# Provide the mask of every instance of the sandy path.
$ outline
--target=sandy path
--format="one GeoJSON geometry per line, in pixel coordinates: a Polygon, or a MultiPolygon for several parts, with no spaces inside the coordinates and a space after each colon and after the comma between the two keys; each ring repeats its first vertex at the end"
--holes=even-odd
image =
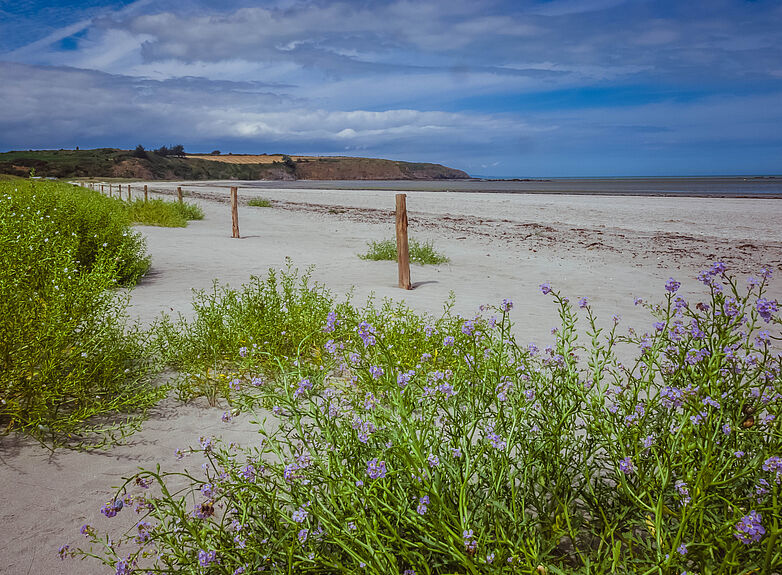
{"type": "MultiPolygon", "coordinates": [[[[550,329],[556,322],[555,310],[537,287],[546,280],[573,298],[586,294],[606,322],[614,312],[623,315],[623,323],[643,329],[653,321],[632,302],[635,296],[657,300],[669,275],[683,280],[683,293],[700,292],[693,276],[715,259],[724,259],[732,269],[747,273],[768,262],[782,277],[782,200],[768,200],[616,197],[408,192],[412,236],[433,241],[452,263],[434,267],[413,266],[412,277],[417,289],[407,293],[397,289],[395,263],[362,261],[355,255],[365,250],[366,241],[393,237],[393,191],[264,190],[240,189],[241,198],[268,197],[275,203],[273,209],[242,206],[240,217],[241,240],[231,239],[226,183],[184,183],[184,188],[205,210],[206,218],[183,229],[143,228],[154,264],[150,273],[132,293],[130,316],[148,324],[162,311],[189,313],[191,289],[208,289],[215,277],[236,286],[271,267],[283,267],[287,256],[301,269],[315,263],[314,277],[340,296],[354,286],[357,303],[373,292],[379,297],[403,298],[417,310],[437,313],[451,290],[456,294],[456,312],[468,315],[484,303],[496,303],[506,297],[514,300],[518,335],[521,341],[548,342],[550,329]]],[[[255,441],[253,427],[244,419],[229,425],[220,422],[221,410],[178,404],[173,398],[160,405],[129,444],[101,453],[57,452],[54,456],[26,440],[12,437],[0,439],[0,484],[3,493],[0,514],[0,573],[110,573],[95,563],[61,562],[55,552],[62,543],[79,543],[78,527],[86,521],[103,527],[111,524],[97,512],[112,489],[139,467],[161,462],[168,468],[198,468],[201,460],[174,461],[173,449],[195,444],[202,435],[220,434],[243,443],[255,441]]],[[[771,286],[771,296],[782,300],[782,283],[778,277],[771,286]]],[[[178,184],[153,182],[150,188],[173,192],[178,184]]]]}

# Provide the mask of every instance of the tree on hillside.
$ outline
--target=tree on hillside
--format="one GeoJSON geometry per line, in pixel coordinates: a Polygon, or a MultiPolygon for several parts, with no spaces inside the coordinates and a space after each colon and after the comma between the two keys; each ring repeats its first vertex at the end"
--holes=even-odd
{"type": "Polygon", "coordinates": [[[169,153],[170,151],[170,155],[177,156],[184,156],[185,154],[184,146],[182,144],[178,144],[176,145],[171,147],[169,153]]]}
{"type": "Polygon", "coordinates": [[[168,156],[170,153],[168,147],[164,145],[154,151],[155,154],[162,156],[168,156]]]}
{"type": "Polygon", "coordinates": [[[143,158],[141,159],[147,158],[147,155],[144,147],[140,144],[134,149],[133,156],[137,158],[143,158]]]}
{"type": "Polygon", "coordinates": [[[221,153],[221,151],[219,150],[213,150],[210,155],[220,155],[221,153]]]}

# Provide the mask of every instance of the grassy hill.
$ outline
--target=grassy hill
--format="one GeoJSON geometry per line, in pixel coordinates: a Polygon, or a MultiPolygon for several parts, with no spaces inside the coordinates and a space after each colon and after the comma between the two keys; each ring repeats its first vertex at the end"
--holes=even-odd
{"type": "Polygon", "coordinates": [[[271,180],[326,179],[462,179],[470,177],[464,172],[437,164],[415,163],[369,158],[334,157],[244,156],[189,156],[185,157],[163,156],[148,151],[140,158],[133,151],[107,148],[89,150],[58,150],[16,151],[0,153],[0,174],[25,177],[34,169],[37,176],[63,178],[91,177],[100,178],[126,178],[152,180],[266,179],[271,180]],[[233,160],[238,158],[245,158],[239,162],[233,160]]]}

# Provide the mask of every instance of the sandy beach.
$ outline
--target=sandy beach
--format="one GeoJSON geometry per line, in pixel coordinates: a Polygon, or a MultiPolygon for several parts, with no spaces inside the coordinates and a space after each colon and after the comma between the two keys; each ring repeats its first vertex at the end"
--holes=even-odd
{"type": "MultiPolygon", "coordinates": [[[[192,289],[209,289],[216,278],[235,287],[266,270],[285,266],[287,258],[301,271],[314,264],[313,277],[339,296],[353,289],[354,301],[360,304],[368,297],[403,299],[414,309],[436,314],[453,291],[456,313],[472,315],[481,304],[513,299],[517,339],[546,344],[557,321],[555,309],[537,286],[546,281],[572,299],[586,295],[605,323],[618,313],[624,326],[647,331],[653,319],[633,301],[637,297],[652,301],[662,300],[664,283],[671,276],[681,281],[684,297],[703,292],[694,275],[718,259],[743,280],[767,265],[776,272],[767,297],[782,300],[782,201],[774,199],[660,197],[624,197],[547,194],[484,194],[464,192],[407,192],[411,237],[432,242],[451,262],[437,266],[412,266],[413,291],[396,288],[396,263],[360,260],[368,241],[393,238],[394,190],[258,189],[235,182],[146,182],[153,191],[170,199],[182,185],[188,199],[201,205],[206,217],[183,228],[138,227],[146,237],[153,268],[130,294],[130,317],[147,325],[163,312],[189,314],[192,289]],[[240,239],[232,239],[228,194],[230,185],[240,185],[240,239]],[[245,203],[256,196],[272,200],[272,208],[250,207],[245,203]]],[[[222,409],[196,402],[184,405],[170,397],[153,411],[141,430],[120,446],[97,452],[48,451],[26,439],[13,436],[0,438],[0,482],[4,492],[0,521],[0,573],[89,574],[114,572],[96,562],[60,561],[56,551],[61,544],[80,545],[79,526],[88,522],[102,529],[111,524],[98,511],[113,489],[140,467],[162,464],[166,469],[196,468],[203,462],[194,458],[176,462],[173,450],[197,443],[199,436],[220,435],[244,444],[255,441],[254,428],[244,416],[229,424],[221,423],[222,409]]],[[[133,185],[136,195],[144,182],[133,185]]]]}

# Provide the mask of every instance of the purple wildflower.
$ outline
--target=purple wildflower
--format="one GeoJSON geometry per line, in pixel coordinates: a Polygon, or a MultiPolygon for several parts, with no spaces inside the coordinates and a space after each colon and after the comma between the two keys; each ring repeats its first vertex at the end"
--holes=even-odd
{"type": "Polygon", "coordinates": [[[243,358],[247,356],[248,352],[248,348],[246,347],[241,347],[239,350],[239,356],[243,358]]]}
{"type": "Polygon", "coordinates": [[[338,320],[336,312],[332,311],[328,313],[327,318],[326,324],[324,325],[323,330],[326,333],[330,333],[335,331],[335,329],[341,322],[338,320]]]}
{"type": "Polygon", "coordinates": [[[778,456],[773,456],[766,459],[762,465],[762,469],[765,471],[775,472],[776,475],[775,480],[778,485],[782,480],[782,459],[778,456]]]}
{"type": "Polygon", "coordinates": [[[358,335],[362,340],[365,347],[369,347],[375,345],[376,341],[375,334],[376,332],[374,327],[366,321],[362,321],[357,328],[358,335]]]}
{"type": "Polygon", "coordinates": [[[382,367],[378,366],[370,366],[369,371],[373,379],[379,379],[384,375],[384,371],[382,367]]]}
{"type": "Polygon", "coordinates": [[[675,293],[680,288],[681,284],[673,278],[669,278],[668,282],[665,285],[666,292],[667,291],[671,293],[675,293]]]}
{"type": "Polygon", "coordinates": [[[749,544],[759,542],[765,533],[765,530],[762,525],[762,516],[757,512],[752,509],[749,514],[743,517],[736,525],[736,533],[733,535],[743,543],[749,545],[749,544]]]}
{"type": "Polygon", "coordinates": [[[433,454],[430,453],[427,457],[427,461],[430,467],[433,468],[439,466],[439,458],[437,455],[433,454]]]}
{"type": "Polygon", "coordinates": [[[423,515],[427,513],[429,502],[429,496],[424,496],[419,499],[417,508],[417,512],[419,515],[423,515]]]}
{"type": "Polygon", "coordinates": [[[71,556],[70,547],[67,543],[59,548],[58,552],[61,560],[65,560],[67,557],[71,556]]]}
{"type": "Polygon", "coordinates": [[[466,335],[472,335],[475,330],[475,320],[464,320],[461,330],[466,335]]]}
{"type": "Polygon", "coordinates": [[[308,536],[308,530],[306,529],[301,529],[298,533],[297,537],[299,541],[302,545],[307,540],[308,536]]]}
{"type": "Polygon", "coordinates": [[[770,322],[774,313],[778,312],[778,305],[776,301],[769,300],[765,298],[758,298],[756,305],[756,309],[759,315],[763,318],[766,323],[770,322]]]}
{"type": "Polygon", "coordinates": [[[406,387],[409,383],[411,379],[415,374],[415,371],[411,370],[403,373],[399,373],[397,376],[397,382],[400,387],[406,387]]]}
{"type": "Polygon", "coordinates": [[[681,502],[682,506],[688,505],[691,501],[691,499],[687,484],[681,480],[677,480],[674,485],[679,494],[681,498],[681,502]]]}
{"type": "Polygon", "coordinates": [[[458,447],[454,448],[452,448],[452,456],[455,458],[461,458],[462,456],[462,450],[458,447]]]}
{"type": "Polygon", "coordinates": [[[631,457],[628,456],[619,461],[619,466],[620,470],[627,475],[632,474],[635,470],[635,468],[631,457]]]}
{"type": "Polygon", "coordinates": [[[585,297],[581,297],[578,302],[578,304],[579,308],[583,309],[587,307],[588,307],[588,299],[585,297]]]}
{"type": "Polygon", "coordinates": [[[252,464],[248,464],[242,469],[241,474],[244,479],[251,482],[255,480],[256,473],[256,469],[252,464]]]}
{"type": "Polygon", "coordinates": [[[116,516],[118,512],[122,510],[124,504],[121,499],[115,499],[115,500],[108,502],[101,507],[101,513],[105,515],[108,519],[116,516]]]}
{"type": "Polygon", "coordinates": [[[380,479],[385,478],[386,474],[386,465],[384,461],[379,461],[375,458],[367,462],[367,472],[368,476],[372,479],[380,479]]]}
{"type": "Polygon", "coordinates": [[[468,530],[463,530],[463,539],[466,551],[471,555],[475,553],[477,549],[477,541],[475,540],[474,533],[472,529],[468,530]]]}
{"type": "Polygon", "coordinates": [[[677,549],[676,551],[681,555],[683,556],[687,554],[687,548],[685,544],[683,542],[677,549]]]}
{"type": "Polygon", "coordinates": [[[508,312],[512,309],[514,305],[512,301],[508,299],[503,299],[503,300],[500,306],[500,310],[503,312],[508,312]]]}
{"type": "Polygon", "coordinates": [[[213,550],[208,552],[202,549],[198,553],[199,565],[203,567],[207,567],[212,563],[216,561],[217,552],[213,550]]]}
{"type": "Polygon", "coordinates": [[[298,387],[294,393],[294,397],[297,398],[305,395],[306,391],[312,389],[313,385],[309,378],[305,377],[298,383],[298,387]]]}
{"type": "Polygon", "coordinates": [[[292,513],[292,520],[298,523],[302,523],[306,520],[308,516],[308,512],[302,507],[292,513]]]}
{"type": "Polygon", "coordinates": [[[455,341],[455,337],[448,335],[450,336],[446,336],[443,340],[443,346],[447,347],[450,346],[454,345],[455,341]]]}
{"type": "Polygon", "coordinates": [[[542,284],[540,284],[540,288],[542,292],[544,295],[548,295],[552,290],[550,283],[546,282],[542,284]]]}

